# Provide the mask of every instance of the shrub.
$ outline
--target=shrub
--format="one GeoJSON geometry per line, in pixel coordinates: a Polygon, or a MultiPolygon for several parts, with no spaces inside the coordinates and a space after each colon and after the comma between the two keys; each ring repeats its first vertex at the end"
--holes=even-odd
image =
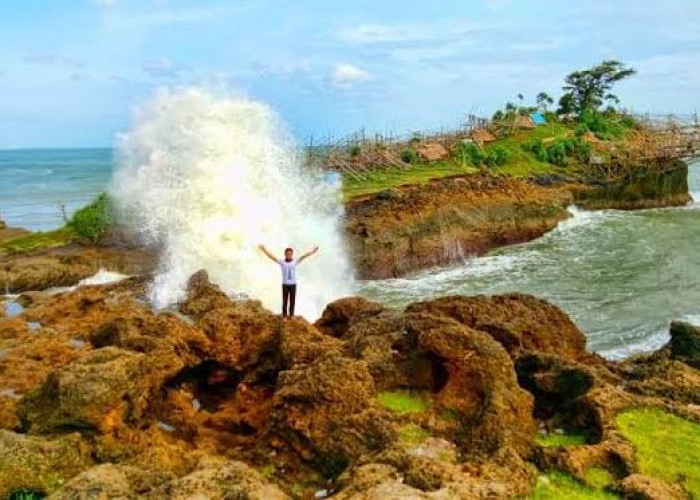
{"type": "Polygon", "coordinates": [[[351,157],[354,157],[352,158],[359,156],[361,152],[361,147],[356,145],[351,147],[349,152],[351,157]]]}
{"type": "Polygon", "coordinates": [[[78,235],[87,239],[94,243],[106,235],[112,223],[112,209],[110,200],[105,193],[101,193],[93,202],[77,211],[73,216],[69,223],[78,235]]]}
{"type": "Polygon", "coordinates": [[[484,159],[484,163],[488,166],[501,166],[507,163],[510,158],[510,151],[502,146],[496,146],[487,152],[486,158],[484,159]]]}
{"type": "Polygon", "coordinates": [[[483,149],[475,144],[467,143],[462,143],[457,150],[455,156],[458,161],[464,166],[469,163],[475,166],[480,166],[485,162],[486,154],[483,149]]]}
{"type": "Polygon", "coordinates": [[[414,151],[410,149],[404,149],[400,154],[400,158],[403,162],[408,163],[413,163],[416,159],[417,155],[416,155],[415,151],[414,151]]]}

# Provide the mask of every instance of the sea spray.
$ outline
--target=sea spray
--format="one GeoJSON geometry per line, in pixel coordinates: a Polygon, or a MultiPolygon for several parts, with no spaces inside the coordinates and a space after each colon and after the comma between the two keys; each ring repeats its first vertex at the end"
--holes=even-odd
{"type": "Polygon", "coordinates": [[[160,266],[150,295],[156,307],[164,307],[181,299],[188,276],[200,269],[206,269],[212,281],[231,294],[242,294],[262,300],[265,306],[277,311],[280,300],[280,269],[256,248],[262,242],[280,258],[286,246],[294,247],[298,256],[317,244],[321,252],[299,266],[297,312],[311,319],[316,318],[325,304],[336,298],[352,293],[352,273],[339,228],[342,209],[337,186],[324,182],[322,176],[302,168],[292,141],[268,106],[246,99],[219,98],[198,89],[160,91],[150,105],[139,111],[131,131],[120,137],[116,168],[111,189],[120,219],[147,242],[158,245],[162,251],[160,266]]]}

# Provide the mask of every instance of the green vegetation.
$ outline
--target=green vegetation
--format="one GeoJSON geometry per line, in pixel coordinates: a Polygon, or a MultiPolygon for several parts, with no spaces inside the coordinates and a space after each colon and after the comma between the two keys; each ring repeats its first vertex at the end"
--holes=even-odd
{"type": "MultiPolygon", "coordinates": [[[[359,196],[374,193],[404,185],[421,185],[432,179],[474,172],[484,167],[495,174],[522,177],[556,173],[566,169],[572,173],[581,172],[581,167],[590,163],[597,141],[612,141],[615,146],[596,148],[596,155],[604,157],[611,155],[608,151],[624,149],[629,131],[637,126],[633,118],[612,108],[619,100],[611,91],[616,83],[635,74],[634,70],[617,61],[604,61],[597,66],[573,72],[566,77],[557,115],[548,109],[556,100],[544,91],[536,95],[536,105],[527,104],[522,94],[517,94],[517,102],[509,102],[494,114],[488,129],[498,139],[482,146],[476,143],[464,142],[452,146],[449,158],[435,162],[425,162],[416,155],[416,147],[422,140],[420,136],[413,136],[396,155],[410,165],[409,169],[379,168],[360,178],[344,177],[344,196],[346,200],[359,196]],[[531,129],[530,113],[542,112],[548,123],[531,129]],[[609,107],[600,110],[606,102],[609,107]]],[[[358,147],[353,147],[349,153],[350,157],[356,159],[362,154],[358,147]]],[[[388,150],[386,143],[381,143],[382,150],[388,150]]]]}
{"type": "Polygon", "coordinates": [[[601,489],[589,487],[573,478],[569,475],[561,472],[549,472],[538,477],[537,484],[532,499],[537,500],[608,500],[620,498],[614,494],[601,489]]]}
{"type": "Polygon", "coordinates": [[[659,409],[651,408],[639,408],[626,411],[617,416],[616,423],[621,432],[635,447],[637,459],[641,473],[682,485],[696,497],[700,498],[700,429],[699,425],[659,409]]]}
{"type": "Polygon", "coordinates": [[[78,235],[94,243],[107,234],[112,222],[112,213],[111,202],[105,193],[101,193],[93,202],[77,211],[69,221],[68,225],[73,228],[78,235]]]}
{"type": "Polygon", "coordinates": [[[426,411],[429,407],[429,403],[421,393],[415,391],[403,390],[387,391],[378,393],[378,399],[380,404],[387,409],[400,413],[416,413],[426,411]]]}
{"type": "Polygon", "coordinates": [[[606,487],[612,484],[615,480],[614,476],[606,469],[599,467],[592,467],[586,471],[585,476],[585,483],[592,487],[601,489],[606,487]]]}
{"type": "Polygon", "coordinates": [[[399,428],[399,441],[404,445],[409,447],[418,446],[431,436],[425,429],[415,424],[409,424],[399,428]]]}
{"type": "Polygon", "coordinates": [[[537,444],[543,447],[562,447],[580,445],[586,445],[588,440],[584,434],[565,434],[551,433],[546,435],[539,435],[536,439],[537,444]]]}
{"type": "Polygon", "coordinates": [[[8,500],[37,500],[41,499],[46,498],[46,495],[40,492],[33,491],[29,490],[18,490],[13,492],[8,495],[8,500]]]}
{"type": "Polygon", "coordinates": [[[569,74],[565,80],[566,84],[563,88],[564,92],[559,101],[559,113],[564,114],[572,113],[578,115],[586,111],[595,111],[606,101],[612,104],[616,104],[620,101],[611,91],[614,84],[635,74],[635,70],[626,67],[620,61],[608,60],[588,69],[575,71],[569,74]]]}
{"type": "Polygon", "coordinates": [[[64,227],[53,231],[31,233],[11,239],[0,244],[0,253],[5,252],[21,252],[44,248],[51,248],[66,245],[76,240],[77,236],[76,232],[69,226],[64,227]]]}
{"type": "Polygon", "coordinates": [[[368,174],[365,179],[357,179],[345,176],[343,183],[343,195],[346,200],[367,194],[374,193],[404,185],[422,185],[433,179],[477,171],[472,167],[460,168],[453,160],[429,163],[417,163],[408,170],[393,168],[377,169],[368,174]]]}

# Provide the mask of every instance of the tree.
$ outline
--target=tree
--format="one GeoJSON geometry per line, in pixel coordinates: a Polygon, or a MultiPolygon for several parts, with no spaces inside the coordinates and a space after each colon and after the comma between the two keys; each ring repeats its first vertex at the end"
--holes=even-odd
{"type": "Polygon", "coordinates": [[[537,104],[541,111],[546,113],[548,106],[554,103],[554,99],[550,95],[543,91],[537,94],[536,99],[537,104]]]}
{"type": "Polygon", "coordinates": [[[609,60],[589,69],[576,71],[568,75],[565,80],[566,84],[563,88],[565,92],[559,100],[559,113],[566,114],[571,113],[580,114],[586,110],[596,110],[606,101],[613,103],[619,103],[619,98],[610,92],[615,83],[616,83],[637,73],[634,69],[626,67],[623,63],[613,60],[609,60]]]}

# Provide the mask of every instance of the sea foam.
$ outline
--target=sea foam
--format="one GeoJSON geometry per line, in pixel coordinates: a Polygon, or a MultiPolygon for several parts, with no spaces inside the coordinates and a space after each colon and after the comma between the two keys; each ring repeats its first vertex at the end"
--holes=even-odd
{"type": "Polygon", "coordinates": [[[261,242],[279,257],[287,246],[294,247],[298,256],[317,244],[321,252],[299,266],[298,312],[310,319],[317,317],[325,303],[353,292],[352,273],[339,228],[342,207],[337,186],[324,181],[323,176],[303,168],[292,140],[268,106],[248,99],[219,97],[196,88],[177,91],[160,91],[149,105],[139,110],[131,130],[119,138],[117,162],[111,190],[120,220],[139,234],[146,241],[162,248],[160,267],[150,293],[155,307],[165,307],[183,298],[187,278],[199,269],[205,269],[213,281],[229,294],[241,294],[261,300],[266,307],[278,309],[280,301],[280,272],[277,265],[265,257],[256,247],[261,242]]]}

